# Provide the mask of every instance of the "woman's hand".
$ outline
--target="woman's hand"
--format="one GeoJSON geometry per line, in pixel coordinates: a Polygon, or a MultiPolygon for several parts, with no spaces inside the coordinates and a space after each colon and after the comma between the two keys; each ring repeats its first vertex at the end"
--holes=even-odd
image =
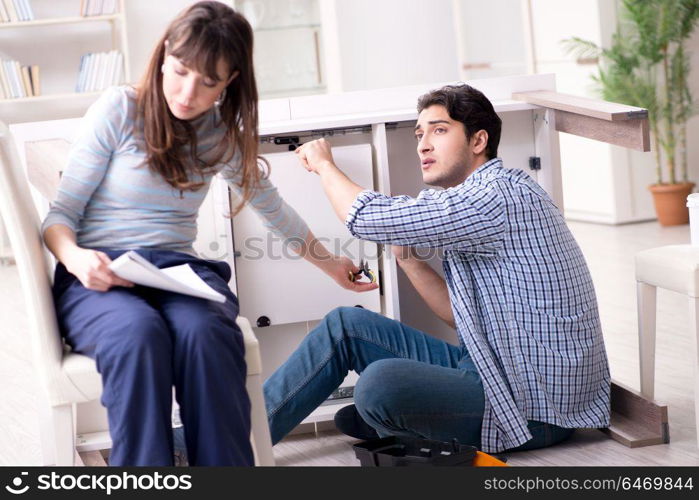
{"type": "Polygon", "coordinates": [[[104,252],[76,247],[71,253],[64,264],[69,272],[75,276],[83,285],[87,289],[104,292],[108,291],[112,286],[134,287],[133,283],[120,278],[110,270],[108,266],[112,261],[104,252]]]}
{"type": "Polygon", "coordinates": [[[339,284],[343,288],[357,292],[365,292],[377,289],[379,283],[373,283],[357,281],[351,281],[349,277],[350,273],[355,274],[359,272],[359,268],[349,259],[345,257],[334,257],[325,265],[323,270],[339,284]]]}
{"type": "Polygon", "coordinates": [[[298,147],[295,151],[304,167],[310,172],[319,173],[319,169],[328,164],[334,165],[334,160],[332,155],[330,143],[323,138],[303,144],[298,147]]]}

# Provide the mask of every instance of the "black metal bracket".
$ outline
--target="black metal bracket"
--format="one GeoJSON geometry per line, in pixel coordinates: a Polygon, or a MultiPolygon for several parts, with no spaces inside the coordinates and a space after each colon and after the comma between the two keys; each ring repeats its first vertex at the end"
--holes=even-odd
{"type": "Polygon", "coordinates": [[[289,151],[295,151],[300,144],[300,140],[299,136],[279,136],[274,138],[274,145],[288,145],[289,151]]]}

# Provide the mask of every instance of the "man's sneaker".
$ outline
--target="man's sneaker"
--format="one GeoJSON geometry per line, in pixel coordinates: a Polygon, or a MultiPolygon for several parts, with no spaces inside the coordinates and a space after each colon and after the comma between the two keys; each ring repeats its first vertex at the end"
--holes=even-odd
{"type": "Polygon", "coordinates": [[[362,440],[377,439],[379,436],[375,429],[364,421],[358,412],[355,405],[351,404],[342,408],[335,413],[334,420],[335,425],[340,432],[357,439],[362,440]]]}

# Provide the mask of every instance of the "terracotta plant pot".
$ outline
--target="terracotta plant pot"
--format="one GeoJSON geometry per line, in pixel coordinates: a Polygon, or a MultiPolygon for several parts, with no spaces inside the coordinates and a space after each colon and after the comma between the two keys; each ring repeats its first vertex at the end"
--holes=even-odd
{"type": "Polygon", "coordinates": [[[648,187],[653,196],[655,208],[659,223],[663,226],[669,226],[689,224],[689,212],[686,204],[687,196],[693,191],[694,183],[687,183],[665,184],[655,184],[648,187]]]}

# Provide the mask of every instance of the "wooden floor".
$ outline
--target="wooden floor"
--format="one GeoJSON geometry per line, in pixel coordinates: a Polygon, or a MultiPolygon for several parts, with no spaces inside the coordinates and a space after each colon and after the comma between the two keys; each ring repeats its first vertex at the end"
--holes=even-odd
{"type": "MultiPolygon", "coordinates": [[[[656,400],[669,406],[670,444],[633,449],[626,448],[595,430],[577,431],[569,441],[548,449],[508,454],[508,462],[513,465],[699,465],[693,387],[695,341],[690,338],[688,324],[689,315],[686,297],[660,289],[658,296],[658,339],[656,367],[656,400]]],[[[638,372],[635,299],[635,286],[632,257],[636,251],[662,245],[689,242],[689,227],[662,228],[654,222],[621,226],[609,226],[571,222],[570,226],[584,251],[595,282],[607,349],[613,378],[626,385],[638,388],[638,372]]],[[[40,463],[35,394],[38,388],[32,371],[26,338],[27,322],[15,267],[0,267],[0,378],[2,382],[0,410],[0,465],[35,465],[40,463]]],[[[300,434],[289,436],[274,448],[278,466],[309,466],[358,465],[351,446],[356,441],[335,431],[325,431],[312,434],[300,434]]]]}

